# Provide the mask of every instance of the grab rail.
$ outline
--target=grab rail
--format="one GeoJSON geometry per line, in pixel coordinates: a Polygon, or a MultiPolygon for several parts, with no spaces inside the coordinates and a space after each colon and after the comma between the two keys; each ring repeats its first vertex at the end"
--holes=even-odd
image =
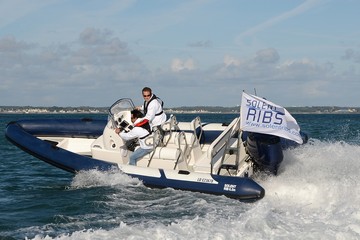
{"type": "MultiPolygon", "coordinates": [[[[214,165],[220,158],[216,159],[215,156],[225,147],[226,147],[234,132],[233,130],[236,129],[237,131],[236,127],[239,126],[240,118],[235,118],[228,126],[214,141],[210,146],[207,153],[211,160],[211,173],[213,173],[213,169],[214,165]]],[[[222,156],[222,160],[223,162],[223,158],[222,156]]],[[[225,150],[224,153],[225,155],[225,150]]]]}

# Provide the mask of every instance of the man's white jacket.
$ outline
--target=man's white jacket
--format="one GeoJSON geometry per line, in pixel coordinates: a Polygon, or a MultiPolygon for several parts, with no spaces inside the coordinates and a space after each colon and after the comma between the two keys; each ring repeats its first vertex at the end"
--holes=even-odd
{"type": "MultiPolygon", "coordinates": [[[[141,127],[133,126],[135,127],[128,132],[122,131],[119,134],[122,139],[126,141],[138,138],[139,140],[140,147],[144,149],[152,149],[153,147],[152,143],[151,145],[146,144],[147,135],[148,136],[150,136],[148,131],[145,129],[141,127]]],[[[134,126],[135,125],[140,122],[141,122],[142,119],[138,119],[134,122],[134,126]]]]}

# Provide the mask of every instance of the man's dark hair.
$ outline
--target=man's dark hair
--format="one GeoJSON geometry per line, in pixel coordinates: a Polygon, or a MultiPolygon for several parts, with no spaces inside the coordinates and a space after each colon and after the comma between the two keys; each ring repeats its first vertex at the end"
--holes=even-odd
{"type": "Polygon", "coordinates": [[[140,111],[136,109],[135,109],[131,111],[131,114],[136,118],[140,118],[144,117],[143,113],[140,111]]]}
{"type": "Polygon", "coordinates": [[[146,91],[144,92],[150,92],[148,93],[152,94],[152,92],[151,88],[147,87],[144,87],[142,90],[142,92],[146,91]]]}

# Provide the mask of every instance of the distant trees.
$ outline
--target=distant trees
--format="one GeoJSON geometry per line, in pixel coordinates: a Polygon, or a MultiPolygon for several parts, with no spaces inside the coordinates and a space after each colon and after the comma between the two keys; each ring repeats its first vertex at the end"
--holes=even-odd
{"type": "MultiPolygon", "coordinates": [[[[0,113],[97,113],[108,114],[108,107],[91,107],[87,106],[75,107],[59,107],[57,106],[47,107],[19,106],[0,106],[0,113]]],[[[352,113],[356,113],[360,114],[360,107],[347,107],[325,106],[307,106],[303,107],[285,107],[291,113],[352,113]]],[[[240,113],[240,106],[232,107],[210,106],[181,106],[183,107],[165,108],[165,111],[170,112],[180,112],[214,113],[240,113]]]]}

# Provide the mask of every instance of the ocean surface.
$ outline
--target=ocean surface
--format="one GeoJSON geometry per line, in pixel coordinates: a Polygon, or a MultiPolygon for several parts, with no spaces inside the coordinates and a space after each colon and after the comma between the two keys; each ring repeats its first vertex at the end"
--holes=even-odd
{"type": "MultiPolygon", "coordinates": [[[[146,187],[139,181],[118,172],[83,172],[75,175],[53,167],[25,153],[7,141],[4,135],[5,126],[9,121],[26,118],[68,118],[81,117],[106,118],[104,115],[32,115],[0,114],[0,124],[3,131],[0,137],[0,239],[100,239],[228,239],[317,239],[360,239],[360,115],[343,114],[329,115],[294,115],[303,131],[309,134],[310,140],[306,145],[284,151],[284,159],[277,176],[259,175],[255,180],[266,189],[265,198],[254,203],[243,203],[226,197],[169,189],[151,189],[146,187]]],[[[200,114],[202,122],[229,122],[236,116],[231,114],[200,114]]],[[[178,114],[176,118],[180,121],[192,120],[196,115],[186,114],[178,114]]]]}

